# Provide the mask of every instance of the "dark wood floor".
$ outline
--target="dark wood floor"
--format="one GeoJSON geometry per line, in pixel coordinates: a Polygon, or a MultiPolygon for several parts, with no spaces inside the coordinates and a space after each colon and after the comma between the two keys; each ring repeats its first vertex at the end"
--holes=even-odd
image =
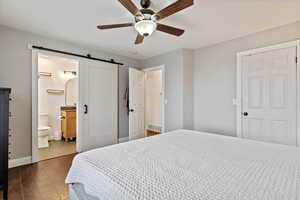
{"type": "MultiPolygon", "coordinates": [[[[70,155],[49,160],[43,161],[33,165],[24,166],[12,169],[9,172],[9,200],[68,200],[68,186],[64,182],[67,174],[72,162],[74,156],[74,155],[70,155]]],[[[0,200],[2,200],[2,194],[0,191],[0,200]]]]}

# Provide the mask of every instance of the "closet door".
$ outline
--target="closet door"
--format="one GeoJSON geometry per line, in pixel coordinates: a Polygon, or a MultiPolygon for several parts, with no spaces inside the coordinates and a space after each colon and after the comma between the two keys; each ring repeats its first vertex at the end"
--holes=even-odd
{"type": "Polygon", "coordinates": [[[118,141],[118,65],[96,61],[84,60],[80,62],[79,71],[79,94],[78,123],[79,127],[78,140],[78,151],[80,152],[109,145],[116,144],[118,141]]]}
{"type": "Polygon", "coordinates": [[[145,137],[145,129],[144,125],[145,117],[144,113],[145,105],[145,75],[143,71],[141,71],[134,69],[130,68],[129,71],[129,105],[130,109],[129,122],[129,139],[131,140],[138,139],[144,137],[145,137]]]}
{"type": "Polygon", "coordinates": [[[243,137],[256,140],[292,145],[297,145],[297,119],[296,74],[296,47],[288,48],[270,51],[249,56],[243,56],[242,61],[243,78],[242,87],[243,92],[242,101],[243,116],[242,125],[243,137]]]}

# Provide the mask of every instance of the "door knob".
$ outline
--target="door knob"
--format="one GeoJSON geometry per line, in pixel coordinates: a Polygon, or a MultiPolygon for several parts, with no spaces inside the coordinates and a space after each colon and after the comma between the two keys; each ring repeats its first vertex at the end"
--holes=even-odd
{"type": "Polygon", "coordinates": [[[248,112],[244,112],[243,114],[244,116],[248,116],[248,112]]]}
{"type": "Polygon", "coordinates": [[[133,109],[128,110],[131,112],[132,112],[136,111],[133,109]]]}

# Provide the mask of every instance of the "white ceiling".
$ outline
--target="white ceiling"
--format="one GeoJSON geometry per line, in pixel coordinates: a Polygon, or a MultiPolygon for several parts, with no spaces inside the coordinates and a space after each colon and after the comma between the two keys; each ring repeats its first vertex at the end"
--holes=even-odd
{"type": "MultiPolygon", "coordinates": [[[[132,22],[133,18],[129,12],[116,0],[0,0],[0,24],[31,32],[53,37],[107,51],[134,58],[140,59],[147,58],[180,48],[190,48],[194,49],[210,45],[254,33],[300,20],[300,0],[194,0],[196,5],[162,21],[163,23],[183,28],[187,31],[183,36],[179,38],[159,32],[155,32],[151,37],[146,39],[144,44],[137,46],[133,44],[136,37],[136,32],[132,27],[126,28],[102,31],[97,30],[96,26],[100,24],[121,23],[132,22]]],[[[152,8],[157,11],[176,0],[152,0],[153,4],[152,8]]],[[[139,0],[133,0],[138,4],[139,0]]]]}

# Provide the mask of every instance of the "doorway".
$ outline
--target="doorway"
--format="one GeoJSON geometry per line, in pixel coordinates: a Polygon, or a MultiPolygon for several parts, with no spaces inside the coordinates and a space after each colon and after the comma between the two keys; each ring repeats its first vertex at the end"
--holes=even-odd
{"type": "Polygon", "coordinates": [[[159,134],[163,132],[162,119],[163,119],[162,115],[163,103],[163,72],[161,68],[157,68],[159,69],[154,69],[146,70],[145,73],[145,132],[146,136],[153,136],[159,134]]]}
{"type": "MultiPolygon", "coordinates": [[[[46,148],[48,139],[48,145],[52,142],[52,138],[59,140],[68,144],[72,144],[72,151],[65,151],[61,154],[55,156],[65,155],[70,153],[81,152],[118,143],[118,124],[119,120],[118,101],[118,85],[119,83],[118,74],[119,65],[123,63],[117,63],[111,60],[105,60],[87,56],[57,50],[37,47],[32,49],[32,159],[32,163],[40,161],[39,154],[39,142],[38,132],[44,132],[40,136],[48,136],[48,138],[44,137],[40,144],[46,144],[40,146],[46,148]],[[55,117],[49,117],[49,113],[56,109],[49,109],[44,112],[40,105],[40,100],[39,90],[42,85],[52,81],[53,83],[43,88],[44,95],[48,95],[46,101],[52,105],[55,98],[61,98],[59,109],[55,117]],[[54,58],[65,61],[65,63],[60,63],[58,68],[60,69],[58,75],[50,71],[49,67],[42,70],[38,70],[42,59],[51,59],[54,58]],[[58,87],[57,82],[62,82],[64,86],[58,87]],[[55,137],[50,137],[51,129],[55,137]],[[55,78],[60,78],[60,81],[55,80],[55,85],[53,82],[55,78]],[[42,75],[44,83],[39,81],[42,75]],[[57,130],[55,135],[53,130],[57,130]],[[52,128],[60,126],[60,128],[52,128]],[[58,125],[56,126],[53,121],[58,125]],[[69,66],[68,68],[62,68],[69,66]],[[48,131],[48,134],[44,133],[48,131]]],[[[52,156],[45,159],[54,158],[52,156]]]]}
{"type": "Polygon", "coordinates": [[[79,64],[78,60],[63,57],[47,55],[40,53],[38,56],[38,116],[35,117],[38,119],[38,154],[37,161],[45,160],[76,153],[77,123],[76,117],[78,101],[78,70],[79,64]]]}
{"type": "Polygon", "coordinates": [[[297,42],[290,42],[282,44],[264,48],[247,51],[238,54],[238,70],[237,95],[239,104],[237,111],[237,124],[238,136],[249,139],[295,146],[299,145],[299,131],[297,131],[298,124],[297,120],[299,113],[299,97],[297,97],[297,90],[299,90],[299,71],[297,71],[297,42]]]}
{"type": "Polygon", "coordinates": [[[165,109],[165,66],[158,66],[160,67],[148,68],[142,71],[140,70],[130,68],[129,71],[129,135],[129,139],[132,140],[144,137],[152,136],[160,134],[165,132],[165,121],[164,117],[165,109]]]}

